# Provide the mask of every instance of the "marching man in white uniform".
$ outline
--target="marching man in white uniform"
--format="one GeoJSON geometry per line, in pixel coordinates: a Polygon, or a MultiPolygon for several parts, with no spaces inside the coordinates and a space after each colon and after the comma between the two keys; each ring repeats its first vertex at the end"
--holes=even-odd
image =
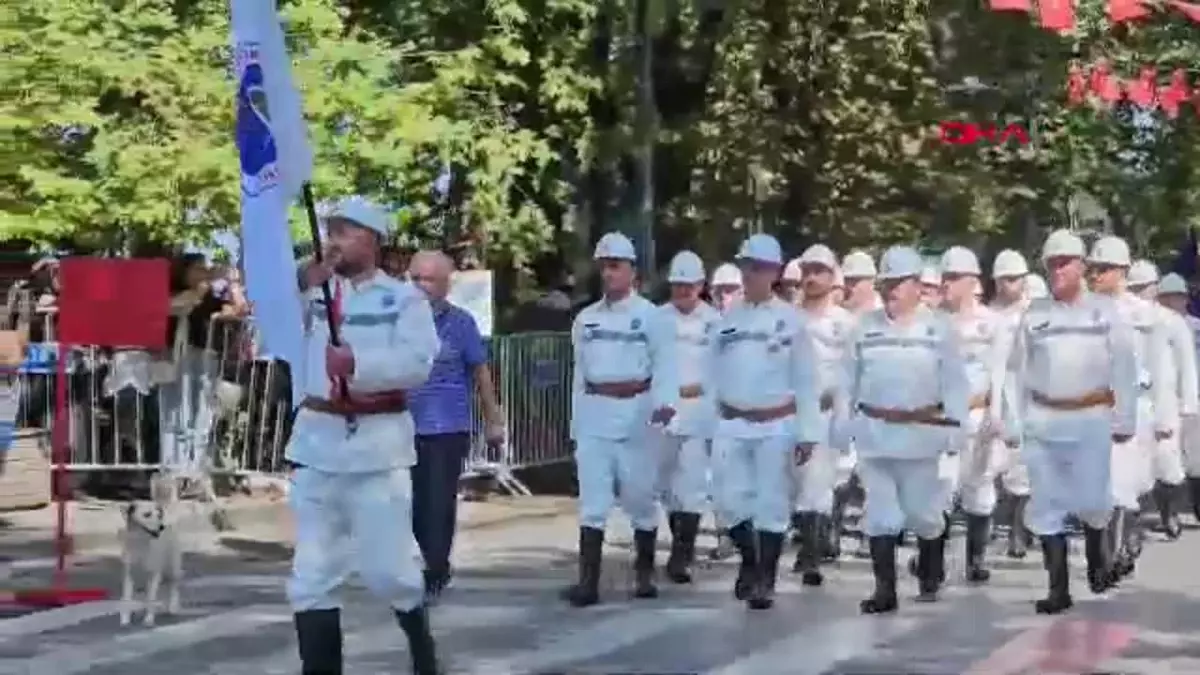
{"type": "Polygon", "coordinates": [[[860,604],[862,612],[872,614],[896,611],[896,551],[898,534],[907,526],[919,537],[918,575],[921,601],[935,601],[944,575],[944,503],[939,486],[939,457],[958,433],[968,414],[969,390],[965,367],[956,336],[945,314],[922,306],[920,279],[922,259],[912,247],[890,247],[881,260],[879,278],[883,285],[885,308],[862,316],[846,346],[842,386],[837,388],[838,447],[844,447],[852,437],[859,456],[858,472],[866,494],[864,531],[868,535],[875,582],[875,593],[860,604]]]}
{"type": "Polygon", "coordinates": [[[1041,257],[1051,278],[1052,298],[1033,301],[1019,323],[1009,358],[1010,399],[1017,404],[1004,407],[1004,436],[1010,449],[1020,447],[1029,472],[1032,490],[1026,524],[1040,537],[1050,593],[1034,605],[1039,614],[1057,614],[1071,608],[1066,518],[1074,514],[1084,525],[1089,586],[1094,593],[1103,593],[1112,583],[1105,530],[1111,516],[1111,449],[1114,444],[1126,444],[1135,436],[1137,420],[1138,368],[1133,331],[1110,300],[1088,293],[1084,284],[1084,244],[1080,238],[1067,230],[1057,230],[1046,240],[1041,257]]]}
{"type": "Polygon", "coordinates": [[[1131,261],[1127,243],[1118,237],[1106,236],[1096,241],[1087,259],[1090,288],[1093,292],[1105,296],[1115,304],[1116,310],[1135,331],[1135,348],[1138,360],[1138,372],[1135,382],[1139,387],[1138,408],[1138,425],[1133,439],[1124,443],[1114,443],[1112,448],[1113,496],[1117,511],[1112,530],[1114,553],[1113,571],[1119,579],[1132,573],[1144,541],[1140,520],[1140,497],[1152,488],[1152,460],[1157,443],[1172,437],[1178,422],[1178,401],[1172,385],[1175,374],[1170,372],[1171,362],[1166,332],[1156,307],[1128,291],[1126,287],[1131,261]]]}
{"type": "MultiPolygon", "coordinates": [[[[1029,272],[1027,261],[1018,251],[1007,249],[998,254],[993,262],[992,271],[995,293],[991,308],[996,317],[1002,340],[1000,358],[1006,363],[1020,319],[1030,302],[1028,278],[1029,272]]],[[[1021,458],[1019,447],[1009,449],[1002,439],[994,440],[995,450],[999,455],[997,463],[1001,486],[1012,501],[1007,550],[1008,558],[1021,559],[1027,555],[1031,534],[1025,526],[1025,516],[1030,490],[1028,472],[1021,458]]],[[[1002,390],[1001,407],[1018,403],[1009,397],[1010,389],[1006,385],[1002,390]]]]}
{"type": "Polygon", "coordinates": [[[957,468],[956,484],[960,503],[967,519],[966,550],[966,577],[969,582],[980,583],[989,581],[990,573],[985,567],[984,559],[991,534],[991,517],[996,504],[994,440],[1000,417],[1000,401],[1006,365],[1002,351],[1007,340],[997,315],[979,302],[973,291],[979,286],[982,272],[975,254],[967,248],[956,246],[946,250],[940,262],[945,306],[957,335],[966,366],[970,389],[969,414],[964,420],[964,433],[956,438],[961,443],[948,454],[956,460],[957,468]]]}
{"type": "Polygon", "coordinates": [[[860,315],[881,307],[882,300],[876,288],[877,271],[874,259],[867,252],[856,250],[846,255],[842,261],[841,272],[845,288],[844,307],[853,314],[860,315]]]}
{"type": "Polygon", "coordinates": [[[571,427],[579,485],[579,580],[563,594],[572,606],[583,607],[598,603],[602,548],[608,516],[615,501],[614,487],[619,485],[622,508],[633,522],[635,550],[635,598],[654,598],[658,592],[654,580],[658,515],[656,499],[658,456],[652,425],[664,426],[674,418],[679,392],[673,328],[659,308],[634,291],[636,254],[631,240],[618,233],[606,233],[598,242],[593,256],[601,268],[604,298],[582,310],[573,323],[574,368],[571,427]]]}
{"type": "Polygon", "coordinates": [[[690,583],[700,521],[708,500],[709,443],[715,414],[709,386],[703,382],[708,371],[705,362],[719,312],[700,299],[705,279],[705,271],[700,257],[691,251],[681,251],[671,261],[667,279],[671,287],[671,300],[661,306],[665,321],[674,326],[676,363],[679,370],[679,411],[661,436],[663,455],[660,482],[665,488],[668,523],[673,538],[666,568],[667,577],[674,583],[690,583]]]}
{"type": "Polygon", "coordinates": [[[1199,406],[1195,343],[1191,328],[1182,316],[1159,304],[1157,300],[1159,276],[1157,267],[1148,260],[1136,260],[1129,271],[1128,290],[1150,303],[1158,313],[1169,347],[1167,354],[1169,361],[1166,371],[1171,379],[1165,385],[1165,389],[1174,392],[1177,403],[1173,410],[1177,418],[1170,421],[1170,426],[1181,431],[1156,441],[1152,456],[1151,477],[1154,481],[1153,496],[1160,515],[1161,526],[1169,539],[1177,539],[1183,530],[1177,513],[1185,498],[1183,485],[1185,477],[1182,454],[1181,438],[1182,420],[1196,416],[1199,406]]]}
{"type": "MultiPolygon", "coordinates": [[[[710,560],[723,560],[735,554],[736,550],[728,534],[728,519],[721,511],[719,499],[721,492],[719,468],[723,463],[710,444],[709,490],[714,512],[714,520],[717,532],[717,544],[709,553],[710,560]]],[[[720,314],[725,314],[742,299],[744,291],[741,270],[733,263],[722,263],[714,271],[710,279],[709,288],[713,304],[720,314]]]]}
{"type": "Polygon", "coordinates": [[[720,419],[714,435],[714,454],[723,458],[721,507],[732,523],[730,534],[742,558],[734,592],[754,610],[772,607],[778,563],[789,521],[793,463],[807,460],[822,434],[812,342],[799,311],[775,295],[772,289],[782,266],[781,247],[772,236],[756,233],[743,242],[738,258],[745,286],[745,298],[720,319],[709,362],[720,419]]]}
{"type": "Polygon", "coordinates": [[[304,395],[285,456],[293,467],[289,497],[297,528],[292,574],[287,590],[293,611],[304,675],[341,675],[343,667],[340,603],[335,595],[354,568],[371,592],[391,605],[408,640],[414,674],[437,675],[439,671],[426,610],[420,555],[412,530],[410,468],[415,464],[414,429],[405,391],[425,383],[440,347],[430,307],[424,295],[411,285],[393,279],[376,266],[380,244],[388,234],[388,216],[382,209],[358,197],[340,201],[327,217],[329,259],[325,265],[310,264],[299,276],[307,307],[305,362],[293,372],[304,378],[304,395]],[[333,346],[323,297],[317,287],[328,279],[333,284],[333,311],[340,341],[333,346]]]}
{"type": "MultiPolygon", "coordinates": [[[[1181,403],[1180,442],[1184,460],[1187,488],[1195,517],[1200,522],[1200,414],[1184,414],[1184,408],[1181,403]]],[[[1193,359],[1200,350],[1200,320],[1188,313],[1189,291],[1186,281],[1179,274],[1171,273],[1164,276],[1158,286],[1158,299],[1162,306],[1170,310],[1183,319],[1188,327],[1193,339],[1193,359]]],[[[1186,392],[1187,383],[1180,381],[1180,390],[1186,392]]]]}
{"type": "Polygon", "coordinates": [[[824,557],[837,558],[842,520],[835,516],[834,491],[838,481],[840,453],[830,445],[835,396],[834,390],[840,383],[840,372],[845,344],[856,320],[850,312],[836,304],[832,296],[838,265],[835,255],[828,247],[818,244],[807,249],[798,260],[803,274],[801,310],[814,344],[815,370],[818,382],[819,406],[822,417],[822,435],[810,459],[797,468],[797,496],[794,506],[793,525],[801,541],[792,571],[801,573],[804,585],[817,586],[824,581],[818,565],[824,557]]]}

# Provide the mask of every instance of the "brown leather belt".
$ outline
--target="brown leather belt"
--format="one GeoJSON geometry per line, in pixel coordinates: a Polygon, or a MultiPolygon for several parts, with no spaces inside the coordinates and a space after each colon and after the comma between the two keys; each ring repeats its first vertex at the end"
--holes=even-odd
{"type": "Polygon", "coordinates": [[[858,403],[858,410],[867,417],[894,424],[915,424],[948,427],[958,427],[962,425],[959,421],[946,418],[943,414],[943,405],[931,405],[920,408],[908,410],[876,407],[863,403],[858,403]]]}
{"type": "Polygon", "coordinates": [[[832,410],[834,401],[833,392],[826,392],[822,393],[819,399],[819,408],[821,412],[828,412],[832,410]]]}
{"type": "Polygon", "coordinates": [[[990,393],[983,393],[972,397],[969,402],[969,409],[974,410],[983,409],[989,407],[991,402],[990,393]]]}
{"type": "Polygon", "coordinates": [[[680,387],[679,393],[680,399],[694,399],[702,397],[704,393],[703,387],[699,384],[691,384],[680,387]]]}
{"type": "Polygon", "coordinates": [[[1088,392],[1078,397],[1062,398],[1053,398],[1037,391],[1032,391],[1030,397],[1033,402],[1041,406],[1055,410],[1066,411],[1077,411],[1097,407],[1112,407],[1115,403],[1115,395],[1111,389],[1100,389],[1088,392]]]}
{"type": "Polygon", "coordinates": [[[635,380],[600,383],[584,382],[584,390],[586,394],[618,399],[630,399],[649,391],[651,387],[651,379],[635,380]]]}
{"type": "Polygon", "coordinates": [[[770,422],[787,417],[796,413],[796,404],[793,399],[783,404],[768,408],[741,409],[723,403],[719,405],[721,417],[726,420],[743,420],[754,423],[763,423],[770,422]]]}
{"type": "Polygon", "coordinates": [[[305,409],[333,415],[346,416],[355,416],[404,413],[408,410],[406,392],[396,390],[357,394],[348,399],[333,400],[311,397],[305,397],[300,406],[305,409]]]}

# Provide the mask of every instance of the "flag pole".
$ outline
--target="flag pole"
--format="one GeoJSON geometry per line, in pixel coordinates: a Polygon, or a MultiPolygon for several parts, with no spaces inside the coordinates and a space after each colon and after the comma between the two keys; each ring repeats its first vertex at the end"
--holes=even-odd
{"type": "MultiPolygon", "coordinates": [[[[311,183],[306,181],[302,185],[302,197],[308,220],[311,238],[313,243],[313,259],[318,264],[324,264],[324,254],[320,234],[319,223],[311,183]]],[[[336,347],[343,344],[341,338],[338,324],[335,320],[335,314],[333,294],[329,281],[325,280],[321,284],[322,295],[324,300],[326,316],[331,344],[336,347]]],[[[344,400],[349,398],[347,382],[343,378],[339,383],[339,392],[344,400]]],[[[352,432],[357,428],[357,421],[353,415],[347,414],[346,419],[348,430],[352,432]]]]}

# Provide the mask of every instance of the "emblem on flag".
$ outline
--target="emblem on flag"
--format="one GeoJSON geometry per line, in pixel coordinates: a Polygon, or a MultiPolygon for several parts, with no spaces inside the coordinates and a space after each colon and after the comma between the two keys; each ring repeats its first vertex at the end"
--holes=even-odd
{"type": "Polygon", "coordinates": [[[270,124],[270,113],[264,83],[263,69],[259,59],[259,45],[251,42],[238,44],[235,65],[239,86],[237,96],[236,127],[236,143],[239,150],[243,192],[248,196],[257,196],[278,184],[279,180],[277,148],[270,124]]]}

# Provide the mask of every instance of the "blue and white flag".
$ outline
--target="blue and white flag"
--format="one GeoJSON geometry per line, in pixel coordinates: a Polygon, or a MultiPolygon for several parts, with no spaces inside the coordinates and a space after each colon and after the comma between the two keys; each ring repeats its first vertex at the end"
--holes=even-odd
{"type": "Polygon", "coordinates": [[[291,64],[274,0],[231,0],[231,23],[234,52],[234,73],[238,86],[236,104],[236,136],[242,179],[242,251],[246,290],[263,351],[292,365],[293,401],[300,401],[300,388],[304,381],[303,308],[296,286],[296,269],[288,213],[312,173],[312,158],[300,97],[292,81],[291,64]]]}

